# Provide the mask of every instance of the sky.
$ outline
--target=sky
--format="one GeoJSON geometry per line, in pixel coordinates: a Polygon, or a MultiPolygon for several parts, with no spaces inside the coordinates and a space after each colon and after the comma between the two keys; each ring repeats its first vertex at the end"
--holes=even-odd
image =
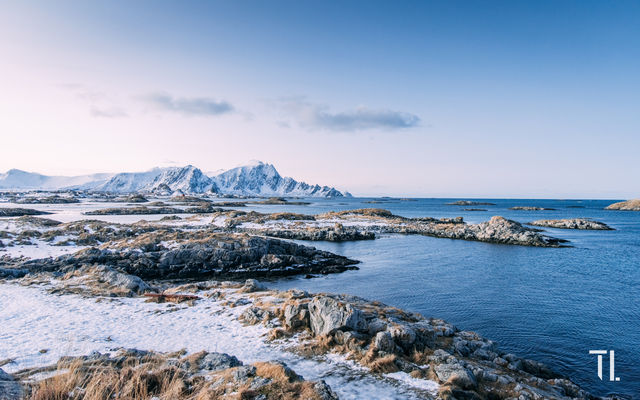
{"type": "Polygon", "coordinates": [[[256,159],[274,164],[281,174],[312,183],[334,186],[360,196],[604,198],[640,197],[640,1],[334,1],[67,1],[0,1],[0,172],[14,168],[54,175],[147,170],[156,166],[194,165],[205,171],[228,169],[256,159]]]}

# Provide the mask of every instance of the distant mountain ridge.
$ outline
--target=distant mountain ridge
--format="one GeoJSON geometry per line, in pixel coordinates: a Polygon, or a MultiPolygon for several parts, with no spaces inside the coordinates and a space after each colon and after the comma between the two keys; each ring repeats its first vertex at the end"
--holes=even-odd
{"type": "Polygon", "coordinates": [[[282,177],[272,164],[257,162],[227,170],[214,176],[208,176],[195,166],[156,168],[143,172],[108,174],[96,174],[72,177],[50,176],[13,169],[0,175],[0,189],[32,189],[55,190],[65,189],[115,193],[151,193],[161,195],[169,195],[178,193],[191,194],[200,194],[207,193],[219,195],[266,196],[313,197],[336,197],[351,196],[347,192],[343,193],[333,187],[307,184],[288,177],[282,177]]]}

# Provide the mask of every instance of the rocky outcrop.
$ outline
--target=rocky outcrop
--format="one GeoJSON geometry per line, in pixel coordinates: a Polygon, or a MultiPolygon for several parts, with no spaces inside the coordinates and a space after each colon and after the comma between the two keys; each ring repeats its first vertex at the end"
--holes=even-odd
{"type": "Polygon", "coordinates": [[[23,399],[24,393],[21,383],[15,379],[12,375],[8,374],[1,369],[0,370],[0,400],[18,400],[23,399]]]}
{"type": "Polygon", "coordinates": [[[285,241],[242,234],[229,234],[201,232],[197,235],[184,235],[160,230],[140,235],[133,241],[126,239],[110,242],[100,247],[93,247],[52,259],[31,260],[17,265],[16,269],[25,269],[33,273],[49,271],[68,272],[84,266],[101,265],[107,266],[121,272],[138,276],[143,279],[210,278],[251,278],[300,274],[341,272],[350,269],[358,269],[354,265],[357,261],[327,252],[285,241]],[[168,248],[162,243],[172,239],[172,243],[168,248]]]}
{"type": "MultiPolygon", "coordinates": [[[[130,349],[121,349],[112,356],[96,352],[80,357],[64,357],[54,366],[23,371],[18,374],[30,397],[37,399],[58,399],[80,400],[90,393],[92,398],[116,398],[137,400],[150,399],[229,399],[233,398],[270,400],[300,398],[318,400],[338,400],[337,396],[323,380],[307,381],[282,362],[277,361],[259,362],[247,365],[230,354],[204,351],[186,355],[184,351],[172,353],[160,353],[130,349]],[[36,374],[49,371],[63,371],[43,380],[36,374]]],[[[4,382],[20,386],[19,382],[3,379],[4,374],[0,373],[0,390],[13,388],[4,382]]],[[[5,392],[0,391],[0,399],[17,399],[22,397],[3,397],[5,392]]]]}
{"type": "Polygon", "coordinates": [[[41,197],[25,197],[15,202],[21,204],[68,204],[77,203],[81,202],[76,198],[67,196],[51,195],[53,196],[41,197]]]}
{"type": "Polygon", "coordinates": [[[352,240],[374,239],[378,233],[418,234],[436,237],[504,244],[545,247],[562,247],[568,241],[541,234],[539,229],[524,227],[520,223],[497,216],[486,222],[475,224],[466,224],[461,217],[436,219],[428,217],[410,218],[394,215],[388,210],[372,208],[340,211],[310,216],[298,214],[274,214],[246,213],[238,211],[220,213],[214,218],[225,218],[224,226],[228,229],[238,229],[253,233],[290,239],[339,241],[352,240]]]}
{"type": "MultiPolygon", "coordinates": [[[[156,291],[150,285],[137,276],[120,272],[111,267],[99,265],[97,266],[87,266],[73,270],[66,274],[59,277],[60,283],[56,288],[51,291],[54,293],[72,293],[89,294],[93,296],[120,296],[129,297],[156,291]]],[[[45,274],[43,281],[46,282],[52,279],[45,274]]],[[[27,280],[34,280],[30,276],[27,280]]]]}
{"type": "Polygon", "coordinates": [[[593,230],[614,230],[610,227],[607,224],[589,219],[581,218],[576,218],[572,219],[543,220],[532,221],[529,225],[537,226],[564,229],[593,230]]]}
{"type": "Polygon", "coordinates": [[[351,305],[347,303],[342,303],[330,297],[324,296],[322,297],[317,297],[312,300],[308,304],[310,327],[314,335],[324,335],[331,334],[338,330],[359,331],[367,331],[367,325],[362,312],[351,305]]]}
{"type": "Polygon", "coordinates": [[[483,205],[487,206],[487,205],[491,206],[496,205],[495,203],[485,202],[474,201],[464,200],[460,200],[454,202],[446,203],[447,205],[468,206],[476,206],[483,205]]]}
{"type": "Polygon", "coordinates": [[[508,209],[512,210],[529,211],[533,211],[552,210],[556,210],[553,208],[549,208],[534,206],[515,206],[508,209]]]}
{"type": "Polygon", "coordinates": [[[142,215],[165,214],[188,214],[211,213],[223,211],[222,208],[215,207],[210,203],[203,203],[203,204],[183,209],[174,207],[162,206],[148,206],[126,207],[108,208],[85,212],[84,215],[142,215]]]}
{"type": "Polygon", "coordinates": [[[135,194],[127,196],[119,197],[113,200],[115,202],[138,203],[145,203],[150,201],[147,198],[141,194],[135,194]]]}
{"type": "Polygon", "coordinates": [[[290,201],[283,197],[270,197],[270,198],[263,200],[255,201],[251,203],[257,204],[276,205],[308,205],[312,203],[301,201],[290,201]]]}
{"type": "Polygon", "coordinates": [[[22,216],[45,215],[52,213],[37,210],[33,209],[19,208],[6,208],[2,207],[0,210],[0,217],[18,217],[22,216]]]}
{"type": "MultiPolygon", "coordinates": [[[[270,292],[269,296],[284,299],[280,304],[260,303],[264,313],[279,316],[282,326],[273,328],[271,337],[277,338],[283,336],[280,332],[283,328],[289,336],[295,334],[300,340],[296,351],[312,355],[338,352],[366,367],[373,373],[405,372],[418,379],[429,379],[440,383],[438,398],[445,399],[595,399],[566,378],[556,374],[543,364],[501,351],[495,343],[469,331],[462,331],[440,319],[428,319],[414,313],[410,313],[376,302],[370,302],[354,296],[326,294],[311,295],[295,290],[285,293],[270,292]]],[[[273,322],[265,319],[254,319],[255,323],[264,323],[273,326],[273,322]]]]}
{"type": "Polygon", "coordinates": [[[635,199],[631,200],[614,203],[604,208],[607,210],[633,211],[640,211],[640,199],[635,199]]]}
{"type": "Polygon", "coordinates": [[[263,235],[287,239],[299,240],[322,241],[338,242],[364,240],[372,240],[376,237],[374,232],[370,232],[351,227],[345,227],[341,224],[335,224],[334,226],[321,228],[315,227],[311,227],[304,229],[268,229],[256,230],[255,232],[263,235]]]}

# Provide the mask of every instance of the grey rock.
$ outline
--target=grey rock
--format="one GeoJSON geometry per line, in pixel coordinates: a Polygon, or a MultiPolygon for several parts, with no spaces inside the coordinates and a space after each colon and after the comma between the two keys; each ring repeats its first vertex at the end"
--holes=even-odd
{"type": "Polygon", "coordinates": [[[240,289],[241,292],[248,293],[266,290],[266,286],[260,282],[254,279],[247,279],[245,282],[244,286],[240,289]]]}
{"type": "Polygon", "coordinates": [[[313,298],[309,303],[308,307],[310,315],[310,324],[313,334],[317,336],[330,334],[338,330],[342,330],[367,331],[367,323],[362,312],[354,307],[349,303],[344,303],[327,296],[322,296],[313,298]]]}
{"type": "Polygon", "coordinates": [[[614,230],[610,227],[607,224],[589,219],[583,218],[575,218],[573,219],[567,219],[545,220],[539,220],[531,222],[530,225],[563,229],[593,230],[614,230]]]}
{"type": "Polygon", "coordinates": [[[202,370],[212,371],[216,371],[234,367],[241,366],[242,362],[240,361],[234,356],[229,355],[225,353],[220,353],[212,352],[204,356],[199,362],[199,368],[202,370]]]}
{"type": "MultiPolygon", "coordinates": [[[[88,265],[105,265],[125,273],[135,275],[143,279],[220,278],[234,279],[265,276],[283,276],[312,273],[333,273],[358,268],[352,265],[358,262],[327,252],[285,241],[242,234],[208,233],[204,238],[197,240],[182,240],[175,248],[167,249],[157,244],[165,238],[159,233],[155,243],[142,244],[137,248],[103,248],[91,247],[72,254],[52,258],[25,261],[16,266],[20,269],[25,269],[32,273],[41,272],[66,271],[88,265]]],[[[251,284],[247,288],[254,291],[258,289],[251,284]]]]}
{"type": "Polygon", "coordinates": [[[249,307],[240,315],[239,319],[244,322],[248,324],[253,325],[257,324],[269,318],[269,312],[260,308],[256,307],[249,307]]]}
{"type": "Polygon", "coordinates": [[[396,343],[401,347],[405,349],[409,349],[414,343],[416,339],[416,334],[414,330],[410,327],[405,325],[396,325],[389,328],[389,332],[396,343]]]}
{"type": "Polygon", "coordinates": [[[23,399],[24,393],[21,384],[17,381],[9,374],[0,369],[0,400],[14,400],[23,399]]]}
{"type": "Polygon", "coordinates": [[[433,361],[437,363],[441,363],[446,362],[446,360],[453,357],[451,354],[442,349],[436,349],[430,357],[429,355],[429,360],[433,361]]]}
{"type": "Polygon", "coordinates": [[[370,322],[369,320],[368,327],[368,331],[369,335],[373,336],[380,332],[387,330],[387,323],[382,320],[378,318],[371,320],[370,322]]]}
{"type": "Polygon", "coordinates": [[[239,367],[232,371],[232,376],[235,381],[243,383],[247,381],[250,377],[254,377],[256,372],[256,368],[252,366],[239,366],[239,367]]]}
{"type": "Polygon", "coordinates": [[[304,328],[309,327],[310,321],[308,308],[306,304],[291,303],[293,304],[287,304],[284,309],[284,320],[285,326],[289,329],[293,329],[304,328]]]}
{"type": "Polygon", "coordinates": [[[373,343],[374,348],[380,351],[391,353],[395,350],[395,343],[391,333],[387,331],[378,332],[374,338],[373,343]]]}
{"type": "Polygon", "coordinates": [[[138,294],[152,290],[152,287],[137,276],[123,273],[116,271],[111,268],[102,266],[104,267],[97,267],[95,272],[99,273],[101,279],[110,286],[120,288],[124,290],[138,294]]]}
{"type": "Polygon", "coordinates": [[[324,380],[320,380],[313,383],[313,387],[316,392],[319,396],[320,400],[337,400],[339,399],[337,395],[324,380]]]}
{"type": "Polygon", "coordinates": [[[476,387],[477,383],[474,376],[471,371],[470,371],[459,364],[448,364],[440,364],[435,366],[434,370],[438,378],[442,382],[448,382],[458,386],[464,389],[472,389],[476,387]]]}

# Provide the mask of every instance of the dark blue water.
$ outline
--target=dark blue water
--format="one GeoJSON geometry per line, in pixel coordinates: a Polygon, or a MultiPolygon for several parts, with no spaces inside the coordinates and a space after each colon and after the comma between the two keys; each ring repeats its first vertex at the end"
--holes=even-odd
{"type": "Polygon", "coordinates": [[[544,362],[595,394],[619,393],[640,396],[640,262],[640,212],[604,211],[604,207],[614,201],[538,200],[489,200],[497,206],[471,206],[485,208],[488,212],[464,212],[462,207],[443,204],[456,199],[421,199],[417,201],[388,200],[378,204],[364,203],[372,199],[317,200],[310,206],[287,206],[286,210],[309,213],[365,207],[384,208],[403,216],[462,217],[471,222],[488,220],[493,214],[524,222],[545,218],[589,217],[610,224],[616,231],[586,231],[547,229],[548,234],[570,240],[573,248],[552,249],[490,244],[417,236],[388,235],[374,241],[339,243],[314,242],[313,246],[363,261],[358,270],[306,280],[297,278],[274,281],[271,286],[283,289],[294,287],[311,291],[344,292],[382,301],[391,305],[447,320],[462,329],[475,331],[499,343],[503,350],[544,362]],[[596,357],[587,353],[591,349],[615,350],[617,382],[608,382],[609,363],[605,358],[604,382],[596,376],[596,357]],[[555,208],[555,211],[514,211],[507,208],[517,205],[531,205],[555,208]]]}

